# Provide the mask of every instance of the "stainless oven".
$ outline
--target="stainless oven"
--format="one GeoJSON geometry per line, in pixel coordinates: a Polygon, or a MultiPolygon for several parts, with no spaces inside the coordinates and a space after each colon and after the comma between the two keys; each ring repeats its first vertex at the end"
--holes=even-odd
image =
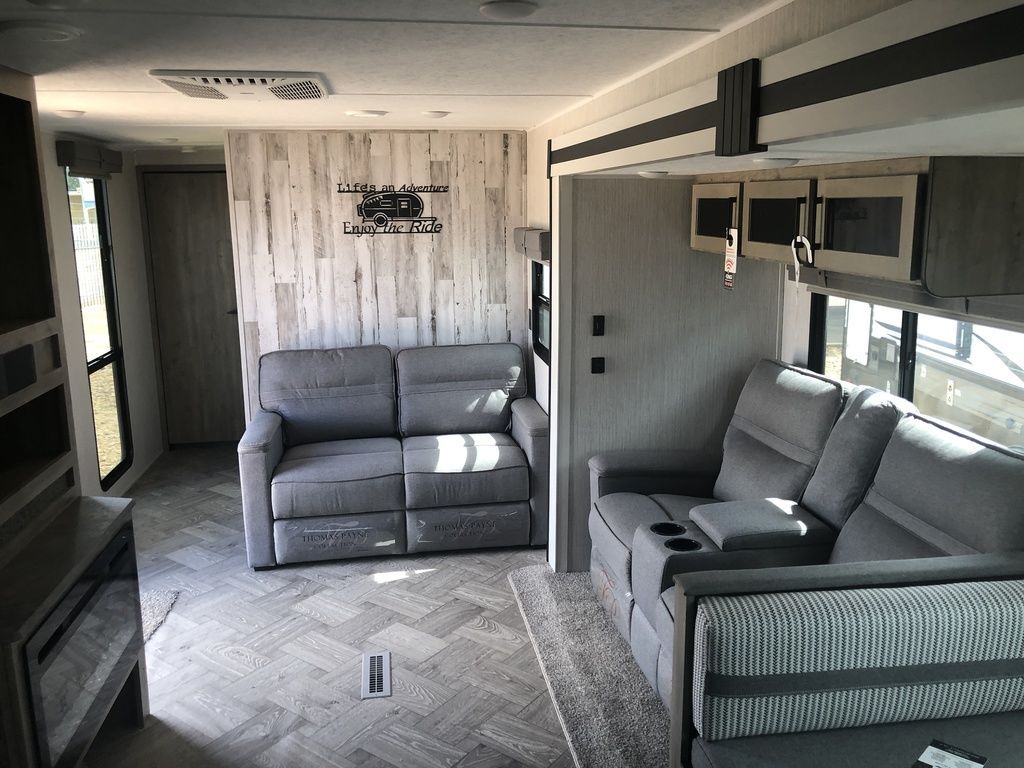
{"type": "Polygon", "coordinates": [[[724,254],[726,249],[726,234],[728,229],[739,227],[742,184],[737,183],[694,184],[691,215],[690,245],[693,250],[724,254]]]}
{"type": "Polygon", "coordinates": [[[811,214],[813,209],[815,182],[811,180],[750,181],[744,185],[741,254],[746,257],[777,261],[789,264],[793,261],[791,246],[792,241],[800,236],[810,239],[811,214]]]}
{"type": "Polygon", "coordinates": [[[822,269],[907,282],[918,279],[921,241],[920,225],[922,220],[920,211],[923,200],[923,177],[916,175],[831,179],[820,181],[818,187],[819,200],[815,228],[815,266],[822,269]]]}

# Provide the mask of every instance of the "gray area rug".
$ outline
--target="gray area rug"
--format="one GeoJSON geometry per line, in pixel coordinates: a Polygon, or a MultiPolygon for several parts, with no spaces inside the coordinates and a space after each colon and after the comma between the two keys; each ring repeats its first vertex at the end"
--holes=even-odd
{"type": "Polygon", "coordinates": [[[156,631],[164,622],[172,609],[179,595],[179,591],[165,590],[149,590],[141,593],[141,605],[144,641],[148,641],[156,631]]]}
{"type": "Polygon", "coordinates": [[[579,768],[664,768],[668,763],[670,717],[668,712],[633,660],[628,644],[618,633],[591,592],[589,574],[556,574],[545,564],[514,570],[509,579],[537,654],[571,751],[579,768]]]}

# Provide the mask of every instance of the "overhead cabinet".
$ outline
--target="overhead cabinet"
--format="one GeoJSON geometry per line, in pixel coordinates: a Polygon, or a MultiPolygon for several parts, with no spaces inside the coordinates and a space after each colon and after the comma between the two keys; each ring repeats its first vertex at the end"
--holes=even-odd
{"type": "Polygon", "coordinates": [[[815,182],[811,180],[786,180],[749,182],[744,185],[741,255],[748,257],[778,261],[789,264],[793,261],[791,243],[798,237],[809,237],[814,197],[815,182]]]}
{"type": "Polygon", "coordinates": [[[940,297],[1024,294],[1024,157],[935,157],[930,160],[928,208],[923,281],[928,292],[940,297]]]}
{"type": "Polygon", "coordinates": [[[916,175],[878,177],[827,179],[819,181],[814,243],[814,267],[826,270],[906,282],[918,279],[920,260],[920,209],[923,198],[923,177],[916,175]]]}
{"type": "Polygon", "coordinates": [[[691,212],[690,244],[694,250],[724,254],[726,249],[726,237],[728,228],[739,228],[742,183],[728,183],[695,184],[693,188],[693,200],[691,212]]]}

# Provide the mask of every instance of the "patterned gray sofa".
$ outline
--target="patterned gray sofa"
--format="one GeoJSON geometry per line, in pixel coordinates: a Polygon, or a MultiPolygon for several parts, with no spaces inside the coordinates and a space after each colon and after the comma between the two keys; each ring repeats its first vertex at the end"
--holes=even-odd
{"type": "MultiPolygon", "coordinates": [[[[908,403],[861,387],[844,396],[838,421],[828,427],[828,380],[767,361],[758,366],[744,390],[725,441],[722,472],[733,471],[758,451],[747,438],[789,454],[765,480],[798,482],[790,498],[750,495],[718,504],[651,496],[663,515],[630,494],[597,497],[590,522],[599,561],[592,571],[597,593],[610,613],[635,600],[626,629],[637,662],[673,713],[673,765],[719,768],[774,766],[911,765],[934,738],[986,755],[994,764],[1014,765],[1024,747],[1024,696],[1024,557],[1015,553],[1024,549],[1024,456],[914,413],[908,403]],[[649,514],[639,519],[629,549],[630,582],[610,600],[608,581],[623,577],[609,566],[607,535],[599,524],[627,502],[649,514]],[[822,397],[803,426],[776,417],[799,387],[809,387],[822,397]],[[650,528],[669,523],[685,528],[662,536],[650,528]],[[697,546],[679,553],[667,545],[679,538],[697,546]],[[786,466],[799,458],[804,468],[786,466]]],[[[592,465],[596,491],[636,475],[636,462],[605,455],[592,465]]],[[[643,482],[658,484],[672,479],[666,467],[643,482]]],[[[714,497],[735,486],[718,475],[714,497]]]]}
{"type": "Polygon", "coordinates": [[[545,544],[547,536],[548,417],[526,393],[522,351],[512,343],[404,349],[394,358],[386,346],[272,352],[261,357],[259,372],[260,411],[254,415],[238,447],[248,563],[255,568],[307,561],[454,549],[545,544]]]}

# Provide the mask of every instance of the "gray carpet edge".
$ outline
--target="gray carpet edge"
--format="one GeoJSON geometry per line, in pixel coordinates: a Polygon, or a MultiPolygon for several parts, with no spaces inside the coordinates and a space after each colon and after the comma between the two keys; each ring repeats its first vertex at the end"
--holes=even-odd
{"type": "Polygon", "coordinates": [[[556,574],[545,564],[514,570],[508,577],[556,709],[577,768],[603,768],[610,765],[632,768],[661,768],[668,764],[669,713],[634,661],[628,645],[605,614],[590,589],[589,575],[578,573],[556,574]]]}
{"type": "Polygon", "coordinates": [[[157,630],[162,626],[177,600],[179,596],[178,590],[144,590],[140,595],[144,642],[148,642],[157,630]]]}

